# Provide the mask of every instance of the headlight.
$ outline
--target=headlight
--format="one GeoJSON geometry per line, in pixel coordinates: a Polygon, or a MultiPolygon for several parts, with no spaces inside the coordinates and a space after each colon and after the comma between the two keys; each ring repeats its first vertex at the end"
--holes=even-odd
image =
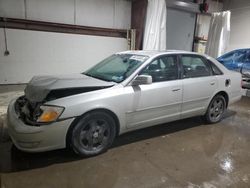
{"type": "Polygon", "coordinates": [[[43,105],[45,106],[40,106],[40,108],[42,112],[40,116],[38,117],[37,122],[44,123],[52,122],[57,120],[62,113],[64,109],[63,107],[55,106],[47,106],[43,105]]]}

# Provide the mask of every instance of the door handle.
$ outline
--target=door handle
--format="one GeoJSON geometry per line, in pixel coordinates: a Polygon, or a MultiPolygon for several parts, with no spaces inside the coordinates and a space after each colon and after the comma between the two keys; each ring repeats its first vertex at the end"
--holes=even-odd
{"type": "Polygon", "coordinates": [[[181,90],[180,89],[180,88],[176,88],[176,89],[171,90],[174,92],[181,90]]]}
{"type": "Polygon", "coordinates": [[[211,82],[210,85],[215,85],[215,82],[211,82]]]}

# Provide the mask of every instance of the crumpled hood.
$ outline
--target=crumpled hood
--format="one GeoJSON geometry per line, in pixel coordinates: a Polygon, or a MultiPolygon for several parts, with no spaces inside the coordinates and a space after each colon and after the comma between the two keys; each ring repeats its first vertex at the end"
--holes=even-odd
{"type": "Polygon", "coordinates": [[[116,83],[112,82],[108,82],[97,79],[81,74],[72,74],[70,75],[48,76],[36,76],[32,78],[25,89],[25,95],[28,100],[32,102],[42,102],[50,92],[56,90],[65,89],[69,90],[75,88],[94,88],[101,87],[99,88],[112,86],[116,83]]]}

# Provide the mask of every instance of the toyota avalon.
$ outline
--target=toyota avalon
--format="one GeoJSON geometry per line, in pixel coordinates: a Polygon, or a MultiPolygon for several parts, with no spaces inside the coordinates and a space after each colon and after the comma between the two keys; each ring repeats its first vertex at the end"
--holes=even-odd
{"type": "Polygon", "coordinates": [[[229,104],[241,99],[241,74],[228,70],[216,60],[208,56],[184,51],[127,51],[114,54],[83,73],[68,75],[36,76],[30,81],[25,89],[25,95],[14,100],[9,104],[7,117],[9,133],[15,146],[21,150],[29,152],[39,152],[69,147],[82,156],[90,156],[100,154],[109,148],[117,136],[130,131],[168,122],[195,116],[203,116],[207,123],[216,123],[220,121],[229,104]]]}

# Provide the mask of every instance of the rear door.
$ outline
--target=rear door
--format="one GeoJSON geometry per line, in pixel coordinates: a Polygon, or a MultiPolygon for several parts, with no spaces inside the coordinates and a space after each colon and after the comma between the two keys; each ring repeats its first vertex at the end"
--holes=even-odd
{"type": "Polygon", "coordinates": [[[182,66],[183,88],[183,97],[182,110],[181,117],[184,118],[203,114],[206,110],[206,106],[218,86],[217,78],[213,76],[211,68],[207,62],[206,59],[201,56],[195,55],[180,55],[180,61],[182,66]]]}

